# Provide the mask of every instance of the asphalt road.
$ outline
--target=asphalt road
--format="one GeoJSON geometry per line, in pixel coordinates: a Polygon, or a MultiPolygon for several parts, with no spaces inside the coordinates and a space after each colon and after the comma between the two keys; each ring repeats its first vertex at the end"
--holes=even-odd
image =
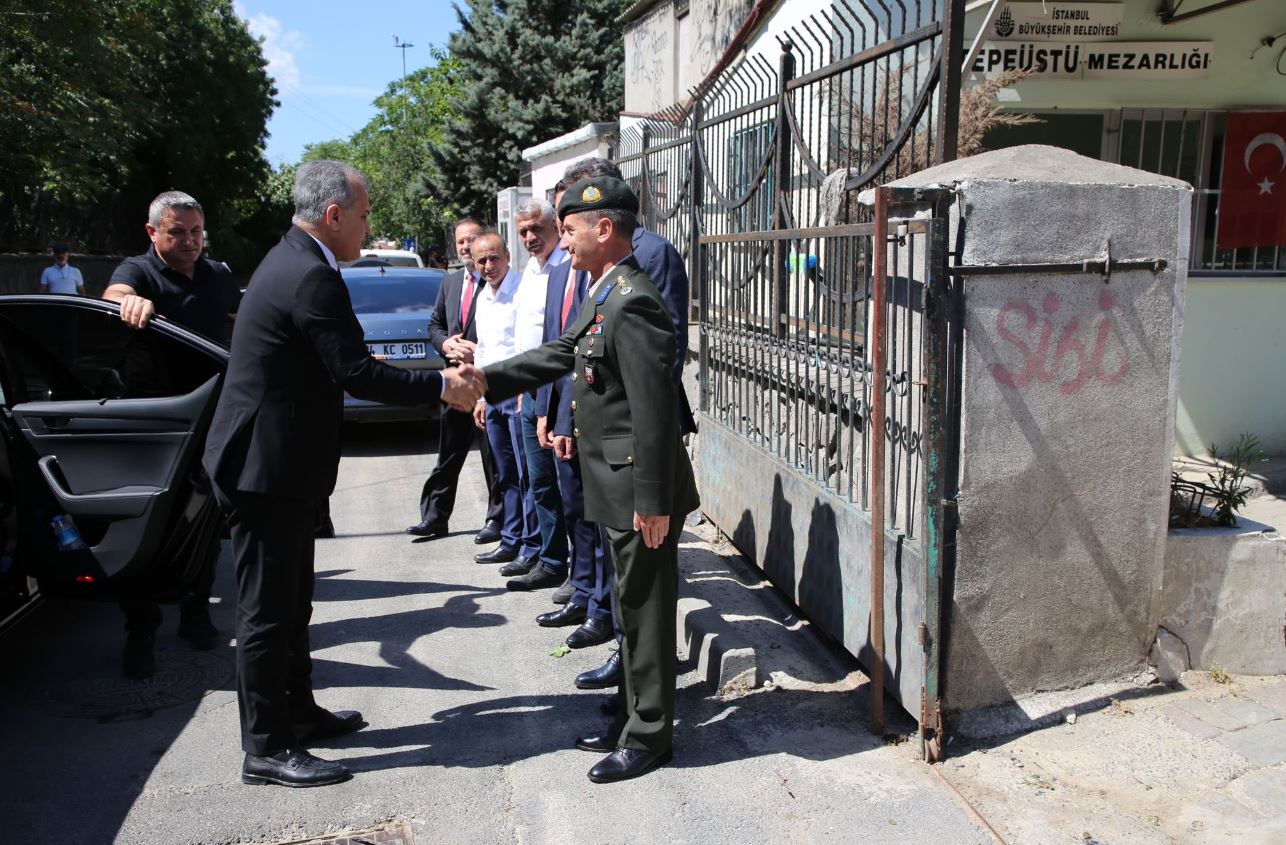
{"type": "MultiPolygon", "coordinates": [[[[331,709],[360,708],[371,726],[315,752],[347,763],[357,775],[345,785],[309,790],[242,786],[231,645],[207,654],[189,651],[175,636],[176,610],[168,607],[158,646],[159,675],[149,684],[119,680],[120,615],[114,606],[49,602],[0,639],[0,820],[0,841],[33,844],[284,842],[395,820],[406,823],[418,843],[722,843],[726,842],[983,843],[990,841],[906,745],[893,748],[867,732],[862,716],[865,691],[852,664],[805,631],[786,637],[798,678],[775,672],[773,688],[715,695],[693,670],[681,676],[675,762],[628,784],[595,786],[584,775],[598,757],[573,749],[574,737],[606,722],[598,709],[605,695],[574,690],[573,675],[606,659],[606,646],[554,658],[550,654],[567,632],[537,628],[532,618],[550,607],[549,593],[507,594],[494,566],[474,564],[472,536],[482,515],[483,487],[475,453],[464,471],[452,537],[414,543],[401,530],[415,519],[419,487],[434,461],[435,435],[423,427],[370,427],[351,436],[331,510],[340,536],[316,546],[317,589],[312,633],[318,701],[331,709]]],[[[230,634],[234,597],[226,551],[216,587],[215,623],[230,634]]]]}

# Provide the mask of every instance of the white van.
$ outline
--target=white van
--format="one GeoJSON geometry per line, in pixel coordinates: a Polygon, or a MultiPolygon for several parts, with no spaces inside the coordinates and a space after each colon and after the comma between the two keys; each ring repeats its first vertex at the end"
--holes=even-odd
{"type": "Polygon", "coordinates": [[[424,268],[423,261],[417,253],[405,250],[387,249],[363,249],[361,253],[362,257],[373,257],[378,258],[391,266],[400,267],[409,267],[424,268]]]}

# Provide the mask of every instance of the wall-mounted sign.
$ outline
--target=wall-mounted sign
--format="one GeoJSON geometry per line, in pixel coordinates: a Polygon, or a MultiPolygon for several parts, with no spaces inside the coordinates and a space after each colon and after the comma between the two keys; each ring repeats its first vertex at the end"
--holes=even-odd
{"type": "Polygon", "coordinates": [[[1123,18],[1123,3],[1063,2],[1035,0],[1037,2],[1007,2],[993,21],[987,37],[1002,40],[1035,41],[1097,41],[1120,37],[1123,18]]]}
{"type": "Polygon", "coordinates": [[[1207,77],[1213,55],[1214,42],[1101,42],[1097,43],[1017,42],[988,42],[980,49],[971,71],[991,77],[1007,70],[1023,69],[1032,71],[1031,77],[1058,80],[1089,79],[1194,79],[1207,77]]]}

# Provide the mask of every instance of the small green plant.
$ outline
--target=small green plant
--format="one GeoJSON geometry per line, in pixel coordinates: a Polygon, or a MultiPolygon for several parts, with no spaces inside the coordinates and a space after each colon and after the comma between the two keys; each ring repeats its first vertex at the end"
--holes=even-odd
{"type": "Polygon", "coordinates": [[[1220,526],[1233,526],[1237,523],[1235,513],[1244,507],[1251,488],[1242,484],[1247,474],[1247,468],[1254,461],[1263,458],[1256,435],[1244,432],[1239,437],[1236,444],[1226,456],[1221,456],[1213,443],[1210,450],[1211,456],[1217,463],[1217,471],[1207,474],[1214,491],[1215,503],[1213,522],[1220,526]]]}
{"type": "Polygon", "coordinates": [[[1209,671],[1210,679],[1218,684],[1229,685],[1233,682],[1229,673],[1218,664],[1214,664],[1209,671]]]}

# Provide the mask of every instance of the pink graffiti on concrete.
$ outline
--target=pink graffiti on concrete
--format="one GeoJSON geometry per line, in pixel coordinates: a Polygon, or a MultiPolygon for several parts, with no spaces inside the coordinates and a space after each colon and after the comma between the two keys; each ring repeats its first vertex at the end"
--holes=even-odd
{"type": "Polygon", "coordinates": [[[1129,362],[1125,349],[1120,351],[1119,360],[1110,373],[1105,367],[1104,361],[1111,328],[1111,311],[1115,306],[1115,296],[1105,289],[1098,296],[1098,323],[1093,330],[1094,340],[1088,354],[1084,343],[1077,337],[1081,318],[1073,315],[1059,330],[1053,321],[1061,306],[1058,296],[1052,293],[1046,295],[1041,305],[1045,318],[1041,318],[1030,303],[1019,300],[1009,302],[997,313],[996,330],[1001,338],[1016,349],[1024,360],[1017,371],[1001,364],[993,365],[991,369],[994,378],[1002,385],[1021,390],[1033,381],[1048,385],[1061,377],[1059,373],[1071,373],[1059,383],[1060,394],[1073,396],[1092,380],[1110,386],[1120,384],[1128,370],[1129,362]],[[1020,317],[1015,326],[1014,314],[1020,317]]]}

